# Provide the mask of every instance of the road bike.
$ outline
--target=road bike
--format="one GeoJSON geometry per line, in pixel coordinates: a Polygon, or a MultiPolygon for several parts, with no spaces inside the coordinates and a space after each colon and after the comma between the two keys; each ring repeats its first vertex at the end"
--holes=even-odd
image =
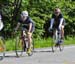
{"type": "Polygon", "coordinates": [[[23,30],[25,31],[23,34],[23,31],[19,31],[17,38],[16,36],[15,48],[16,56],[19,57],[23,55],[23,52],[25,52],[29,55],[27,56],[31,56],[33,54],[34,46],[33,37],[32,40],[32,44],[30,46],[30,53],[27,53],[29,47],[28,46],[28,41],[29,43],[28,39],[27,30],[23,30]]]}
{"type": "Polygon", "coordinates": [[[64,39],[61,38],[61,31],[57,29],[54,29],[53,32],[52,43],[51,44],[52,50],[53,52],[58,48],[61,52],[64,48],[64,39]]]}

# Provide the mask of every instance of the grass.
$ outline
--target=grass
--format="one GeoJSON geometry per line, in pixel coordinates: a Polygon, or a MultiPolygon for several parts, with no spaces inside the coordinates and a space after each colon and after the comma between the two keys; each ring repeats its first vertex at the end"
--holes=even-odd
{"type": "Polygon", "coordinates": [[[7,51],[11,50],[15,50],[15,39],[9,39],[7,40],[6,40],[5,44],[6,42],[5,46],[6,44],[6,49],[7,51]]]}
{"type": "Polygon", "coordinates": [[[50,39],[52,38],[47,38],[49,39],[35,39],[35,43],[33,44],[35,44],[35,48],[39,48],[46,47],[50,47],[52,45],[50,44],[52,40],[50,39]]]}
{"type": "Polygon", "coordinates": [[[73,38],[69,37],[68,36],[66,40],[65,38],[65,45],[74,45],[75,43],[75,37],[73,38]]]}
{"type": "MultiPolygon", "coordinates": [[[[35,48],[39,48],[46,47],[50,47],[52,42],[52,39],[50,38],[46,39],[39,39],[35,40],[35,48]]],[[[67,37],[67,39],[64,39],[64,45],[74,45],[75,43],[75,38],[67,37]]]]}
{"type": "MultiPolygon", "coordinates": [[[[46,39],[34,39],[34,47],[37,48],[50,47],[51,45],[52,39],[50,38],[46,39]]],[[[15,39],[9,39],[7,40],[6,41],[6,49],[7,51],[11,50],[15,50],[15,39]]],[[[68,37],[68,38],[64,40],[65,45],[70,45],[75,44],[74,41],[75,43],[75,38],[68,37]]]]}

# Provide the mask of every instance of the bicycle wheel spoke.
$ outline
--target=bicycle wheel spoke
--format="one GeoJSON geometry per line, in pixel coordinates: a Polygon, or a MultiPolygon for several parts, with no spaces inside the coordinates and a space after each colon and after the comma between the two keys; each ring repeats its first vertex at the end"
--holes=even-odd
{"type": "Polygon", "coordinates": [[[59,49],[61,50],[59,51],[63,51],[64,47],[64,42],[60,43],[59,49]]]}
{"type": "Polygon", "coordinates": [[[23,51],[23,47],[22,38],[21,40],[18,36],[16,39],[16,41],[15,48],[17,57],[22,56],[23,51]]]}
{"type": "Polygon", "coordinates": [[[57,30],[56,30],[53,36],[53,37],[52,50],[53,52],[57,49],[59,48],[60,51],[62,51],[64,47],[63,43],[64,43],[62,39],[61,41],[61,32],[60,32],[57,30]]]}

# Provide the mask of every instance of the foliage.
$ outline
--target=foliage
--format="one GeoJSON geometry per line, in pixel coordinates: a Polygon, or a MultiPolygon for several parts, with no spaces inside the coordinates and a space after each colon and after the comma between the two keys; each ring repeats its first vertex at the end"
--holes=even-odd
{"type": "Polygon", "coordinates": [[[48,26],[48,25],[44,23],[47,23],[50,18],[51,18],[51,14],[53,13],[53,9],[56,7],[59,7],[61,10],[63,14],[66,21],[65,32],[66,35],[73,35],[74,37],[75,33],[74,35],[75,31],[75,27],[74,29],[75,25],[75,2],[70,0],[59,0],[61,1],[57,0],[22,0],[20,9],[16,10],[18,9],[15,9],[15,7],[16,5],[14,1],[16,0],[0,0],[0,2],[2,6],[2,8],[0,8],[1,12],[2,10],[4,24],[5,24],[4,32],[6,33],[5,36],[9,35],[10,37],[10,34],[13,30],[15,27],[17,22],[16,22],[19,16],[21,11],[26,10],[28,10],[30,17],[34,20],[36,29],[35,28],[34,37],[37,38],[44,36],[45,31],[47,34],[50,34],[46,32],[47,30],[47,28],[43,29],[45,28],[42,28],[45,26],[43,25],[48,26]],[[12,19],[13,15],[14,16],[15,18],[14,18],[13,22],[12,19]],[[18,11],[16,12],[14,13],[13,12],[14,10],[18,11]],[[16,16],[16,18],[15,15],[15,13],[16,13],[18,14],[16,16]],[[6,6],[5,4],[6,2],[6,6]],[[44,30],[46,29],[46,31],[44,30]],[[10,5],[7,5],[8,4],[10,5]],[[18,13],[17,12],[20,12],[18,13]]]}

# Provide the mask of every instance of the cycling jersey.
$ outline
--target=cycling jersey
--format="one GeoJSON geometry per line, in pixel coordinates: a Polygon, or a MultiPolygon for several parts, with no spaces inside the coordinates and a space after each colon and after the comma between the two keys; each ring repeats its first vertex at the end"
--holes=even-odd
{"type": "Polygon", "coordinates": [[[53,13],[52,18],[54,18],[54,23],[53,27],[57,27],[56,28],[58,27],[60,23],[60,19],[64,17],[62,15],[61,13],[58,17],[54,14],[53,13]]]}
{"type": "Polygon", "coordinates": [[[28,18],[24,21],[21,19],[20,18],[18,22],[21,23],[22,27],[28,29],[29,31],[29,24],[32,23],[32,27],[30,32],[33,32],[35,27],[34,24],[33,20],[31,18],[27,17],[28,18]]]}
{"type": "Polygon", "coordinates": [[[59,19],[59,18],[63,18],[63,15],[61,14],[60,13],[58,17],[54,14],[52,14],[52,18],[59,19]]]}
{"type": "Polygon", "coordinates": [[[61,14],[58,15],[60,16],[56,16],[55,14],[52,14],[52,19],[55,19],[51,21],[53,24],[53,28],[58,28],[60,24],[64,25],[64,22],[63,15],[61,14]],[[63,21],[63,22],[61,21],[62,19],[63,21]]]}
{"type": "Polygon", "coordinates": [[[4,26],[2,20],[1,13],[0,15],[0,32],[2,30],[4,26]]]}

